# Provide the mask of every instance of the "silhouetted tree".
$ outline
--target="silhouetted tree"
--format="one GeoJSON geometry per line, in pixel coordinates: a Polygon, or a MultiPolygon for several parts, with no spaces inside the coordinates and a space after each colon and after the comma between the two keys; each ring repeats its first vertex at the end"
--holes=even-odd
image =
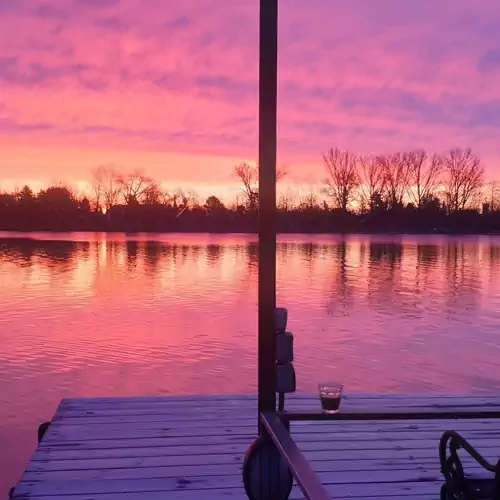
{"type": "Polygon", "coordinates": [[[239,178],[243,185],[243,191],[246,198],[247,208],[250,210],[255,210],[258,205],[258,184],[259,174],[257,166],[251,165],[245,162],[235,165],[235,175],[239,178]]]}
{"type": "Polygon", "coordinates": [[[29,205],[35,202],[35,196],[32,190],[29,186],[25,185],[17,194],[17,202],[23,205],[29,205]]]}
{"type": "Polygon", "coordinates": [[[424,150],[418,150],[409,152],[404,155],[404,160],[410,173],[410,182],[409,197],[416,207],[421,209],[424,204],[428,204],[435,196],[436,191],[442,171],[442,165],[440,157],[434,153],[430,158],[424,150]]]}
{"type": "Polygon", "coordinates": [[[38,204],[46,208],[57,210],[68,210],[78,208],[76,197],[72,191],[68,187],[62,186],[51,186],[46,189],[42,189],[38,194],[37,197],[38,204]]]}
{"type": "Polygon", "coordinates": [[[312,188],[309,192],[302,194],[299,199],[299,210],[320,210],[317,193],[312,188]]]}
{"type": "Polygon", "coordinates": [[[121,186],[118,180],[119,176],[114,166],[110,164],[106,165],[101,165],[92,170],[91,201],[94,210],[99,212],[103,208],[107,211],[118,204],[121,193],[121,186]]]}
{"type": "Polygon", "coordinates": [[[82,199],[78,201],[78,208],[81,208],[79,209],[86,212],[90,212],[91,210],[91,204],[88,198],[87,197],[83,197],[82,199]]]}
{"type": "Polygon", "coordinates": [[[179,201],[178,205],[181,210],[186,210],[190,208],[193,208],[198,205],[198,197],[196,193],[193,189],[189,189],[177,188],[175,192],[178,200],[179,201]]]}
{"type": "Polygon", "coordinates": [[[14,195],[10,193],[0,193],[0,207],[4,208],[8,207],[12,207],[15,206],[17,201],[15,195],[14,195]]]}
{"type": "Polygon", "coordinates": [[[323,157],[324,163],[328,176],[324,181],[326,185],[324,189],[325,194],[332,200],[334,207],[342,210],[347,211],[351,203],[354,199],[356,190],[359,185],[358,162],[358,156],[347,151],[343,151],[338,148],[331,148],[323,157]]]}
{"type": "Polygon", "coordinates": [[[359,194],[359,204],[362,212],[368,210],[373,211],[375,202],[378,201],[380,206],[380,200],[383,196],[386,188],[386,184],[384,164],[379,157],[370,155],[360,158],[360,183],[358,192],[359,194]]]}
{"type": "Polygon", "coordinates": [[[393,209],[404,205],[404,201],[411,185],[412,173],[410,165],[406,160],[406,155],[401,153],[394,153],[394,154],[378,157],[383,167],[385,183],[385,200],[389,209],[393,209]]]}
{"type": "Polygon", "coordinates": [[[371,199],[370,200],[370,208],[371,212],[382,212],[387,210],[388,208],[387,202],[385,196],[384,196],[379,192],[374,192],[371,199]]]}
{"type": "Polygon", "coordinates": [[[291,189],[287,189],[286,191],[279,194],[277,198],[277,206],[279,210],[284,212],[288,212],[294,209],[297,205],[295,196],[291,189]]]}
{"type": "Polygon", "coordinates": [[[152,179],[143,174],[140,170],[135,170],[128,174],[123,174],[119,176],[117,180],[119,185],[121,186],[121,193],[124,200],[127,205],[133,205],[141,203],[142,200],[146,192],[152,183],[152,179]]]}
{"type": "Polygon", "coordinates": [[[174,191],[169,191],[165,193],[165,204],[169,206],[174,208],[178,208],[180,201],[181,198],[179,193],[178,190],[172,190],[174,191]]]}
{"type": "Polygon", "coordinates": [[[428,197],[421,199],[420,210],[428,214],[434,213],[435,214],[439,213],[441,209],[441,203],[438,197],[430,195],[426,196],[428,197]]]}
{"type": "Polygon", "coordinates": [[[472,153],[471,149],[464,150],[456,149],[452,149],[448,154],[441,159],[445,173],[445,198],[447,209],[451,212],[467,209],[476,204],[480,195],[483,181],[484,170],[480,162],[479,158],[472,153]]]}
{"type": "Polygon", "coordinates": [[[212,195],[212,196],[208,197],[204,205],[205,210],[210,213],[216,212],[225,209],[224,205],[220,200],[218,197],[212,195]]]}
{"type": "Polygon", "coordinates": [[[142,203],[149,205],[157,205],[163,203],[165,199],[165,195],[161,190],[158,184],[154,182],[150,182],[152,183],[144,190],[142,203]]]}
{"type": "Polygon", "coordinates": [[[492,181],[484,186],[483,195],[484,202],[488,204],[491,211],[495,211],[499,210],[500,206],[500,185],[498,181],[492,181]]]}
{"type": "MultiPolygon", "coordinates": [[[[243,190],[246,200],[247,209],[252,211],[258,209],[259,189],[258,191],[259,177],[259,167],[255,165],[251,165],[247,162],[243,162],[234,167],[235,174],[240,180],[243,185],[243,190]]],[[[276,171],[276,179],[278,183],[281,180],[286,176],[287,172],[286,168],[280,166],[276,171]]]]}

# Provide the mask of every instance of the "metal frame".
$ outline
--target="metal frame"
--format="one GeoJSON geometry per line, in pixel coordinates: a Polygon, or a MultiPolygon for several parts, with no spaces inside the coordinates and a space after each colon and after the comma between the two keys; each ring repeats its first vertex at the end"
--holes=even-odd
{"type": "Polygon", "coordinates": [[[276,160],[277,138],[277,68],[278,46],[278,0],[260,0],[259,65],[259,264],[258,287],[258,400],[259,412],[276,410],[276,374],[275,365],[276,353],[275,322],[276,292],[276,160]]]}
{"type": "Polygon", "coordinates": [[[260,417],[263,429],[267,435],[273,442],[287,463],[302,492],[307,500],[326,500],[332,498],[323,486],[313,470],[294,442],[289,430],[291,421],[304,421],[385,420],[426,420],[496,418],[500,418],[500,410],[470,411],[465,409],[424,411],[418,410],[410,411],[389,408],[385,410],[368,412],[361,410],[341,411],[336,414],[328,414],[320,412],[277,412],[273,411],[261,413],[260,417]]]}
{"type": "Polygon", "coordinates": [[[403,410],[399,410],[396,408],[388,408],[385,410],[367,412],[362,409],[356,410],[341,411],[335,414],[329,414],[321,412],[276,412],[276,416],[284,423],[288,423],[294,421],[348,421],[383,420],[423,420],[466,419],[491,418],[500,419],[500,410],[488,410],[472,411],[458,408],[453,410],[444,410],[424,411],[415,409],[415,411],[403,410]]]}
{"type": "Polygon", "coordinates": [[[289,431],[280,418],[280,414],[272,412],[261,413],[261,420],[263,427],[268,435],[287,463],[290,471],[293,475],[302,492],[307,500],[331,500],[331,497],[322,485],[316,474],[300,451],[290,435],[289,431]]]}

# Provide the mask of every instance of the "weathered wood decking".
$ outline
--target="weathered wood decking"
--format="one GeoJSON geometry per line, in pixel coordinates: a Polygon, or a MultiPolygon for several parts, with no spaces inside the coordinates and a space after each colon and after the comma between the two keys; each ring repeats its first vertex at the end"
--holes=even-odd
{"type": "MultiPolygon", "coordinates": [[[[62,401],[50,427],[14,492],[13,499],[104,500],[130,499],[153,500],[165,499],[178,500],[246,500],[241,478],[242,457],[256,433],[256,400],[252,397],[211,396],[207,397],[164,397],[68,399],[62,401]]],[[[441,433],[448,428],[459,431],[488,458],[495,462],[500,455],[500,419],[482,419],[469,420],[292,422],[292,436],[334,499],[403,497],[408,500],[438,499],[442,482],[438,462],[438,443],[441,433]]],[[[347,397],[342,406],[346,409],[364,409],[368,411],[393,408],[400,411],[406,408],[439,411],[455,408],[481,411],[500,408],[500,397],[429,397],[423,398],[358,396],[347,397]]],[[[288,401],[287,410],[319,410],[317,397],[295,397],[288,401]]],[[[294,488],[290,499],[302,498],[300,491],[294,488]]],[[[472,462],[465,460],[472,470],[478,470],[472,462]]]]}

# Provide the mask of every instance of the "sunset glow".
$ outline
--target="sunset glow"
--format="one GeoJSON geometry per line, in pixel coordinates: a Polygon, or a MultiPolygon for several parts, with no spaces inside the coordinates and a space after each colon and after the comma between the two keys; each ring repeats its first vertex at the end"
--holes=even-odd
{"type": "MultiPolygon", "coordinates": [[[[94,166],[110,162],[123,169],[142,168],[161,182],[227,197],[236,189],[231,167],[237,162],[257,160],[257,82],[258,2],[254,0],[188,0],[181,2],[158,0],[1,0],[0,13],[0,191],[27,183],[68,182],[83,190],[94,166]]],[[[440,152],[453,147],[471,147],[484,160],[487,178],[500,174],[500,7],[496,0],[474,0],[402,2],[398,0],[344,2],[339,0],[281,1],[280,14],[279,163],[289,165],[291,182],[313,184],[324,178],[321,152],[336,145],[363,153],[422,148],[440,152]]]]}

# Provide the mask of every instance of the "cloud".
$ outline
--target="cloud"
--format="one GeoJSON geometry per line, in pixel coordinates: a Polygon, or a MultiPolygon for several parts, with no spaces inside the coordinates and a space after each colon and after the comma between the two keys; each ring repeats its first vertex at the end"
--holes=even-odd
{"type": "Polygon", "coordinates": [[[18,6],[18,4],[17,0],[2,0],[2,2],[0,2],[0,12],[2,12],[15,11],[18,6]]]}
{"type": "Polygon", "coordinates": [[[115,5],[121,2],[119,1],[121,0],[74,0],[75,5],[78,6],[86,6],[94,8],[105,7],[107,7],[115,5]]]}
{"type": "Polygon", "coordinates": [[[62,65],[50,66],[37,62],[30,62],[24,65],[20,58],[11,57],[9,58],[0,59],[0,75],[4,81],[13,85],[34,86],[43,85],[51,82],[60,83],[61,79],[68,77],[77,77],[89,69],[86,65],[76,62],[62,65]]]}
{"type": "Polygon", "coordinates": [[[185,15],[181,16],[173,19],[166,22],[163,26],[166,29],[184,29],[188,27],[191,23],[191,21],[189,17],[185,15]]]}
{"type": "Polygon", "coordinates": [[[0,131],[13,132],[29,132],[46,131],[53,130],[53,125],[49,123],[41,122],[36,123],[20,124],[15,122],[11,120],[5,119],[4,120],[0,119],[0,131]]]}
{"type": "Polygon", "coordinates": [[[481,59],[478,66],[479,70],[482,71],[496,70],[500,69],[500,50],[488,50],[481,59]]]}
{"type": "Polygon", "coordinates": [[[46,3],[41,3],[36,7],[35,11],[35,15],[40,18],[52,19],[59,20],[67,20],[70,16],[70,11],[62,9],[54,5],[46,3]]]}
{"type": "MultiPolygon", "coordinates": [[[[256,0],[236,0],[225,6],[218,0],[187,0],[178,3],[161,0],[50,0],[8,3],[4,0],[0,32],[9,43],[0,45],[0,77],[3,83],[0,99],[8,105],[10,124],[0,129],[3,137],[22,137],[50,144],[73,143],[97,148],[104,138],[116,148],[144,150],[169,150],[184,154],[214,153],[226,157],[255,157],[257,146],[258,74],[258,12],[256,0]],[[51,130],[38,127],[41,123],[51,124],[51,130]]],[[[494,0],[484,0],[479,10],[474,0],[402,2],[398,0],[344,2],[340,0],[311,0],[306,7],[303,2],[289,0],[280,6],[279,128],[280,159],[290,164],[317,163],[321,170],[321,152],[334,144],[364,152],[410,146],[441,150],[461,142],[492,158],[499,157],[500,99],[500,6],[494,0]]]]}
{"type": "Polygon", "coordinates": [[[125,22],[116,16],[111,16],[103,18],[99,18],[95,20],[95,24],[98,28],[102,28],[106,30],[112,30],[120,32],[126,31],[129,29],[129,25],[125,22]]]}

